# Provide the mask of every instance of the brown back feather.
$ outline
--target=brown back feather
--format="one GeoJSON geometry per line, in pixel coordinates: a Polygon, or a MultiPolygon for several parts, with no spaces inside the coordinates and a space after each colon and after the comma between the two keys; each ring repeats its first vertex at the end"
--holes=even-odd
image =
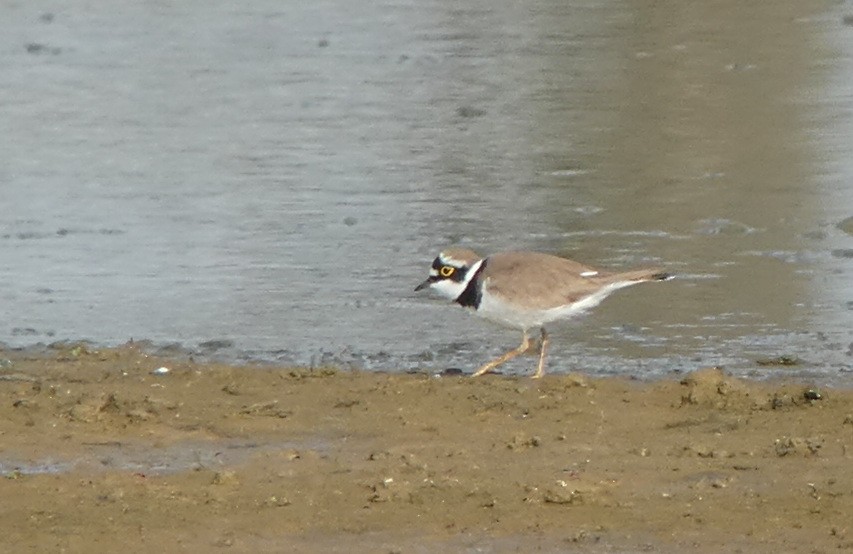
{"type": "Polygon", "coordinates": [[[509,302],[517,303],[523,301],[527,308],[546,309],[556,307],[577,301],[596,292],[608,284],[626,281],[643,281],[655,279],[661,273],[659,269],[643,269],[614,274],[564,258],[547,254],[534,252],[508,252],[491,255],[487,259],[487,265],[481,276],[487,285],[490,294],[494,294],[509,302]],[[584,277],[580,274],[595,271],[599,273],[591,277],[584,277]]]}

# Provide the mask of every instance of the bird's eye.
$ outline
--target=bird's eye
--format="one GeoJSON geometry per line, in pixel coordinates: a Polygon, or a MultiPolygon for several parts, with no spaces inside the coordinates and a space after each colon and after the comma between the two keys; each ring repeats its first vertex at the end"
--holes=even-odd
{"type": "Polygon", "coordinates": [[[455,269],[454,267],[445,265],[445,266],[441,267],[439,272],[441,276],[446,278],[449,277],[454,273],[455,269]]]}

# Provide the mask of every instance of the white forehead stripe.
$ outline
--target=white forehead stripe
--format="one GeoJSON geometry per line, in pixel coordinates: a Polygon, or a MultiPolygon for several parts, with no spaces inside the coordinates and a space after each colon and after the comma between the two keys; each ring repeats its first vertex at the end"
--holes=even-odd
{"type": "Polygon", "coordinates": [[[598,275],[599,272],[597,271],[587,271],[580,273],[580,276],[585,277],[592,277],[598,275]]]}

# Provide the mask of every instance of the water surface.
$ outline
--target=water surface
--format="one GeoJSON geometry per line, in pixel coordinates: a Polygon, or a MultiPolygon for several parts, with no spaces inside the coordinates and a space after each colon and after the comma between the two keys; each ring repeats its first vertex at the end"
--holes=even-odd
{"type": "MultiPolygon", "coordinates": [[[[675,281],[623,290],[583,320],[554,328],[549,370],[653,376],[715,364],[749,375],[795,374],[830,382],[853,383],[853,233],[849,219],[853,214],[853,60],[844,6],[809,0],[747,5],[737,2],[457,2],[299,3],[186,1],[65,3],[58,10],[21,2],[0,7],[0,208],[0,341],[15,347],[79,338],[107,346],[139,338],[230,358],[392,370],[472,368],[518,343],[519,333],[492,327],[458,308],[412,293],[439,249],[454,243],[486,253],[519,248],[549,251],[615,269],[659,263],[680,275],[675,281]],[[757,361],[783,356],[799,359],[795,366],[760,365],[757,361]]],[[[506,371],[532,371],[535,360],[526,357],[508,365],[506,371]]]]}

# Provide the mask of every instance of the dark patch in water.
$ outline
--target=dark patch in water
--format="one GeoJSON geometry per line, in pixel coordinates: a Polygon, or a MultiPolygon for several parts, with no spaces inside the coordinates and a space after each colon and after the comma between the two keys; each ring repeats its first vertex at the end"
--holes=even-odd
{"type": "Polygon", "coordinates": [[[235,343],[231,340],[227,339],[216,339],[203,342],[198,345],[200,349],[210,352],[233,347],[235,343]]]}

